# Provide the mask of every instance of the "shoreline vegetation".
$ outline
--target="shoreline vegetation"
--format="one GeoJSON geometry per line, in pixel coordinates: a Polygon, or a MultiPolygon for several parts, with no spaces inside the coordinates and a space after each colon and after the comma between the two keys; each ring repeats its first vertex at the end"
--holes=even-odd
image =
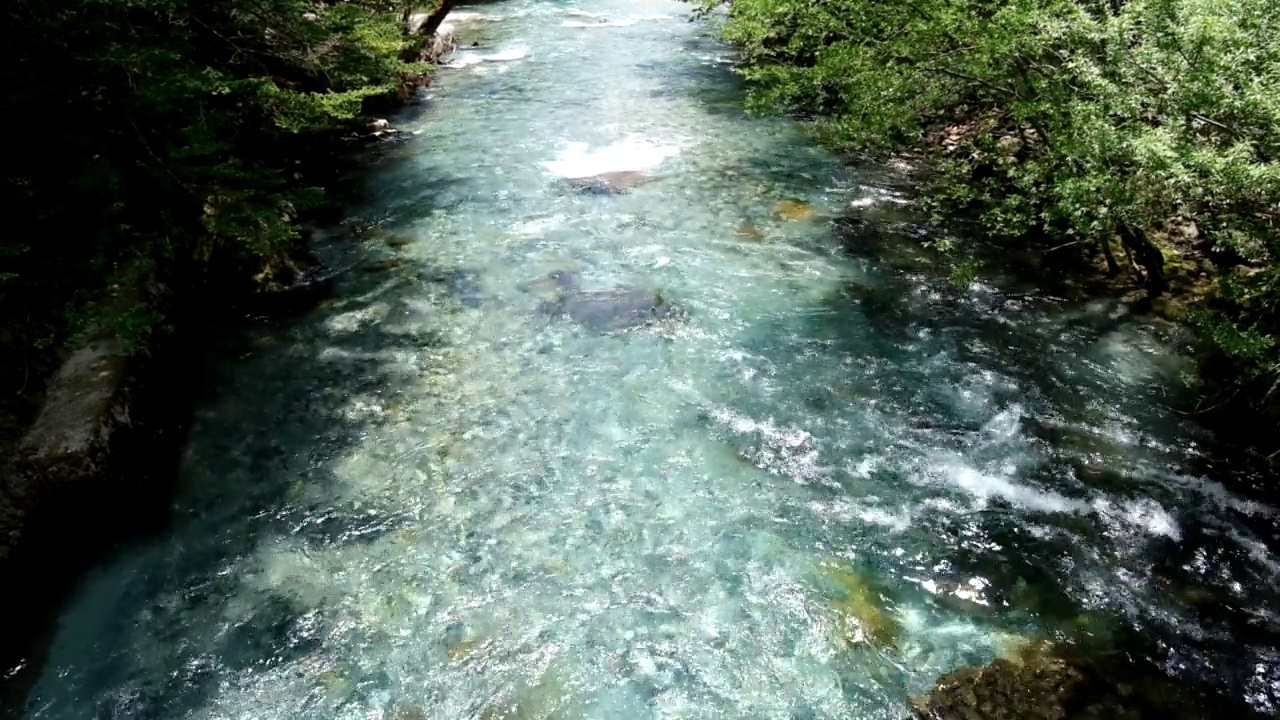
{"type": "MultiPolygon", "coordinates": [[[[1200,370],[1191,381],[1201,401],[1178,411],[1246,436],[1274,468],[1280,459],[1274,432],[1280,419],[1280,53],[1280,16],[1263,0],[1238,0],[1208,4],[1190,0],[1021,0],[1010,2],[938,0],[823,0],[809,4],[777,0],[694,0],[700,14],[719,21],[723,37],[740,50],[738,71],[750,84],[749,106],[756,112],[789,114],[809,123],[823,142],[845,153],[880,159],[904,153],[928,166],[932,178],[922,189],[935,216],[976,218],[985,236],[1012,248],[1041,254],[1044,273],[1091,273],[1106,279],[1107,290],[1193,329],[1200,370]]],[[[973,256],[960,243],[950,249],[959,270],[973,270],[973,256]]]]}
{"type": "MultiPolygon", "coordinates": [[[[4,69],[10,90],[1,107],[10,127],[27,129],[37,137],[14,143],[0,188],[0,205],[26,229],[0,240],[0,444],[5,450],[4,480],[18,482],[13,452],[39,413],[48,382],[75,351],[111,338],[121,359],[150,353],[160,336],[173,332],[174,314],[207,317],[223,307],[268,306],[315,281],[315,266],[306,249],[305,222],[341,208],[342,174],[364,144],[396,134],[379,114],[409,102],[449,43],[434,36],[451,3],[426,13],[400,2],[280,0],[189,2],[185,0],[57,0],[51,4],[19,0],[4,7],[4,69]]],[[[0,563],[7,557],[17,529],[0,525],[0,563]]],[[[0,506],[0,522],[22,511],[0,506]]]]}
{"type": "MultiPolygon", "coordinates": [[[[452,42],[440,26],[453,1],[424,6],[401,0],[15,0],[0,7],[0,44],[7,92],[0,105],[7,126],[19,133],[6,156],[0,205],[19,231],[0,239],[0,574],[7,587],[24,587],[0,601],[7,617],[40,617],[97,549],[146,525],[161,511],[185,420],[193,375],[198,374],[199,328],[232,309],[279,312],[321,292],[325,280],[307,250],[305,224],[325,220],[345,204],[343,175],[366,144],[391,138],[398,132],[378,116],[410,102],[452,42]]],[[[0,648],[6,672],[40,628],[29,622],[0,648]]]]}

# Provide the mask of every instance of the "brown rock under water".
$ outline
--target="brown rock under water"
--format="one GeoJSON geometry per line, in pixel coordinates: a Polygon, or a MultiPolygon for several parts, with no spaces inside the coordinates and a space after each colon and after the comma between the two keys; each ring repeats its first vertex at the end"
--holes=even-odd
{"type": "Polygon", "coordinates": [[[998,658],[986,666],[965,666],[941,677],[929,693],[909,700],[914,717],[924,720],[1189,720],[1207,717],[1254,717],[1249,710],[1232,704],[1230,710],[1215,701],[1196,694],[1195,689],[1148,668],[1086,656],[1069,646],[1029,640],[1008,648],[1008,657],[998,658]]]}
{"type": "Polygon", "coordinates": [[[822,578],[837,589],[836,597],[831,598],[831,607],[835,611],[838,633],[837,644],[844,646],[852,643],[865,642],[881,649],[890,649],[896,646],[901,627],[894,610],[885,606],[881,591],[865,572],[842,561],[832,561],[823,564],[822,578]]]}
{"type": "Polygon", "coordinates": [[[798,221],[812,219],[816,214],[816,210],[811,204],[795,199],[786,199],[774,205],[773,210],[774,214],[786,220],[793,221],[798,221]]]}
{"type": "Polygon", "coordinates": [[[765,232],[753,222],[749,220],[743,220],[737,227],[735,232],[738,237],[746,240],[757,241],[763,241],[766,237],[765,232]]]}

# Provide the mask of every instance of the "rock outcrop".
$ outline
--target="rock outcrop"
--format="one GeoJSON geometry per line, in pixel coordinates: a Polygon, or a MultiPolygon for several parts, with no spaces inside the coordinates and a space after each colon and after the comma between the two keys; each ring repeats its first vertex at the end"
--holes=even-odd
{"type": "Polygon", "coordinates": [[[108,471],[113,446],[121,434],[133,425],[129,346],[121,338],[105,336],[74,350],[50,382],[45,404],[19,447],[20,463],[24,476],[35,483],[36,492],[55,491],[61,487],[100,478],[108,471]]]}
{"type": "MultiPolygon", "coordinates": [[[[0,587],[22,590],[0,593],[0,613],[13,620],[0,643],[0,667],[23,656],[30,641],[45,629],[46,613],[60,603],[68,579],[124,535],[144,529],[163,516],[168,506],[167,483],[171,477],[192,382],[190,364],[176,361],[174,355],[187,350],[182,342],[151,342],[142,347],[105,327],[66,353],[64,362],[47,383],[43,405],[17,446],[0,484],[0,587]]],[[[159,286],[142,287],[123,292],[115,310],[169,313],[168,297],[159,286]]]]}

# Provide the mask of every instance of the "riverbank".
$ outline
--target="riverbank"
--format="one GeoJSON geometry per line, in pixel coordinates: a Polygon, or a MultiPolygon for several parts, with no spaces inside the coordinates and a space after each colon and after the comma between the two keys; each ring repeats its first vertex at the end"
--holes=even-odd
{"type": "MultiPolygon", "coordinates": [[[[181,278],[129,273],[133,286],[113,288],[105,324],[79,332],[65,347],[49,349],[45,376],[32,375],[24,398],[35,404],[24,425],[16,414],[4,442],[0,482],[0,584],[19,590],[0,597],[0,615],[23,619],[0,641],[0,718],[18,717],[23,696],[40,671],[56,611],[91,569],[131,543],[141,542],[170,523],[175,479],[193,403],[201,394],[210,334],[233,334],[235,326],[274,326],[313,309],[328,297],[335,276],[350,268],[327,266],[301,245],[279,259],[291,269],[264,288],[245,283],[219,291],[221,307],[207,305],[208,287],[175,291],[181,278]],[[145,318],[145,323],[120,323],[123,318],[145,318]]],[[[378,151],[377,145],[401,142],[396,129],[371,117],[373,132],[333,138],[330,189],[338,201],[318,211],[332,213],[360,192],[359,184],[337,178],[378,151]]],[[[300,224],[326,215],[298,217],[300,224]]]]}
{"type": "Polygon", "coordinates": [[[217,5],[169,7],[163,13],[111,3],[72,12],[17,3],[7,7],[5,72],[17,74],[26,92],[9,95],[0,108],[9,119],[92,85],[98,94],[81,115],[56,118],[66,141],[48,149],[36,142],[22,145],[7,168],[0,205],[28,218],[34,235],[59,238],[58,244],[13,237],[0,244],[0,499],[0,584],[15,589],[0,599],[0,612],[17,622],[0,643],[0,702],[6,713],[20,711],[20,695],[42,665],[33,650],[85,570],[167,523],[180,447],[200,383],[208,329],[245,316],[288,316],[316,306],[337,269],[321,267],[309,253],[303,228],[349,205],[359,190],[345,177],[372,144],[401,142],[397,129],[375,116],[414,102],[432,64],[451,42],[346,2],[312,9],[279,2],[248,27],[217,5]],[[274,67],[245,69],[238,54],[210,53],[209,43],[230,36],[242,52],[275,57],[274,67]],[[98,30],[124,23],[132,28],[128,41],[106,47],[98,30]],[[168,116],[170,102],[202,111],[199,128],[168,116]],[[114,77],[99,67],[110,54],[130,72],[147,77],[114,77]],[[327,43],[325,52],[362,57],[292,56],[309,43],[327,43]],[[64,207],[73,185],[75,209],[64,207]]]}

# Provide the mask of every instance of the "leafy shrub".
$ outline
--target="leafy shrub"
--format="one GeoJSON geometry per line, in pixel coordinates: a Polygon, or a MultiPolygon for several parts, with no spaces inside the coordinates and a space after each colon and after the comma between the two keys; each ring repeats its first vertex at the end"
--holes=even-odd
{"type": "MultiPolygon", "coordinates": [[[[723,35],[742,49],[741,74],[753,81],[752,108],[816,116],[816,128],[837,146],[866,152],[908,147],[929,152],[942,174],[934,197],[947,209],[976,209],[987,230],[1012,242],[1065,241],[1102,250],[1114,271],[1121,269],[1111,249],[1121,247],[1153,296],[1166,290],[1166,258],[1189,253],[1207,253],[1220,268],[1218,290],[1192,316],[1203,330],[1207,358],[1227,361],[1234,383],[1266,383],[1265,392],[1245,394],[1277,406],[1280,279],[1280,241],[1275,230],[1280,214],[1280,15],[1268,0],[733,0],[724,16],[723,35]]],[[[708,0],[701,7],[709,15],[721,2],[708,0]]]]}

